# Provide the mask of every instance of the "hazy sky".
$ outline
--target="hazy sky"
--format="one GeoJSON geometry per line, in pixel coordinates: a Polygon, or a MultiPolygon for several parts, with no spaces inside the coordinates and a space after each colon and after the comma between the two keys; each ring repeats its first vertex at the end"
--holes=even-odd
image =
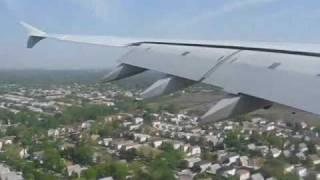
{"type": "Polygon", "coordinates": [[[220,40],[254,40],[320,43],[320,0],[314,0],[152,0],[48,0],[0,0],[0,68],[40,68],[53,69],[106,68],[116,65],[115,61],[123,50],[115,48],[109,48],[58,42],[50,40],[46,40],[31,50],[25,48],[26,34],[17,22],[23,20],[49,32],[73,34],[98,35],[108,35],[161,38],[220,40]]]}

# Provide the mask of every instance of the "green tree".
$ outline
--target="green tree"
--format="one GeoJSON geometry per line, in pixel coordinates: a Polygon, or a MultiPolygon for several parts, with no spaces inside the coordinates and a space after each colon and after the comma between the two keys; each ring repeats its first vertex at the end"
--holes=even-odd
{"type": "Polygon", "coordinates": [[[161,146],[161,150],[163,150],[163,152],[160,156],[159,158],[164,159],[165,159],[167,164],[168,164],[169,168],[176,169],[181,162],[184,156],[184,153],[182,151],[176,150],[174,149],[172,144],[166,143],[165,143],[161,146]]]}
{"type": "Polygon", "coordinates": [[[130,149],[126,151],[120,151],[120,158],[122,159],[126,159],[128,161],[133,161],[138,155],[137,150],[135,148],[131,148],[133,149],[130,149]]]}
{"type": "Polygon", "coordinates": [[[151,162],[151,165],[148,171],[149,171],[149,179],[158,180],[162,180],[164,179],[169,180],[173,180],[175,179],[173,169],[170,168],[166,159],[158,158],[151,162]]]}
{"type": "Polygon", "coordinates": [[[114,162],[113,164],[112,162],[111,168],[112,176],[116,179],[124,180],[128,174],[128,165],[126,163],[118,162],[114,162]]]}
{"type": "Polygon", "coordinates": [[[92,153],[93,155],[93,151],[92,147],[87,144],[85,144],[83,143],[76,147],[68,150],[67,155],[69,155],[72,159],[73,161],[82,165],[89,165],[93,163],[93,158],[92,153]]]}
{"type": "Polygon", "coordinates": [[[86,179],[91,179],[89,180],[93,179],[97,179],[98,177],[98,173],[96,168],[90,168],[82,172],[81,176],[85,178],[86,179]]]}
{"type": "Polygon", "coordinates": [[[271,160],[267,160],[262,168],[262,170],[266,175],[275,177],[279,179],[279,178],[283,177],[284,174],[285,162],[281,160],[277,159],[269,159],[271,160]]]}
{"type": "Polygon", "coordinates": [[[225,144],[229,147],[238,147],[240,144],[240,140],[239,135],[240,135],[238,131],[234,130],[233,131],[229,131],[226,136],[225,140],[225,144]]]}
{"type": "Polygon", "coordinates": [[[44,150],[43,160],[44,164],[43,164],[46,169],[52,170],[59,173],[62,173],[65,168],[65,166],[64,162],[61,157],[59,153],[56,149],[52,148],[48,148],[44,150]]]}
{"type": "Polygon", "coordinates": [[[284,141],[282,138],[277,136],[273,134],[269,134],[266,138],[266,139],[269,144],[270,145],[276,147],[280,149],[282,149],[284,141]]]}
{"type": "Polygon", "coordinates": [[[280,180],[299,180],[300,179],[298,175],[291,173],[284,175],[283,176],[278,178],[280,180]]]}

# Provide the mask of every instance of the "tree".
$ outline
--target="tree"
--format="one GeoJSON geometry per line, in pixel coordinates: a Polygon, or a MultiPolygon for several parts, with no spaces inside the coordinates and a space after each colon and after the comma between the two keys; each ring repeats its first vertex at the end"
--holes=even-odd
{"type": "Polygon", "coordinates": [[[82,165],[89,165],[93,163],[93,156],[92,158],[93,151],[92,147],[86,144],[80,144],[80,145],[76,147],[69,150],[70,155],[73,161],[82,165]]]}
{"type": "Polygon", "coordinates": [[[128,167],[126,163],[118,162],[113,162],[111,166],[111,170],[112,176],[116,179],[124,180],[128,174],[128,167]]]}
{"type": "Polygon", "coordinates": [[[225,144],[229,147],[235,147],[239,146],[240,143],[239,138],[239,133],[236,131],[229,131],[226,136],[225,140],[225,144]]]}
{"type": "Polygon", "coordinates": [[[96,169],[94,168],[90,168],[86,170],[81,173],[81,177],[82,176],[86,179],[97,179],[98,175],[98,173],[96,169]]]}
{"type": "Polygon", "coordinates": [[[64,162],[61,157],[59,153],[56,149],[50,148],[48,148],[44,150],[43,159],[44,164],[43,164],[46,169],[52,170],[59,173],[63,173],[62,172],[65,168],[64,162]]]}
{"type": "Polygon", "coordinates": [[[167,162],[166,159],[157,158],[151,162],[151,165],[148,171],[149,171],[149,173],[150,179],[159,180],[165,179],[168,180],[173,180],[175,179],[173,169],[172,169],[169,167],[167,162]]]}
{"type": "Polygon", "coordinates": [[[283,176],[278,178],[280,180],[299,180],[300,179],[298,175],[291,173],[284,175],[283,176]]]}
{"type": "Polygon", "coordinates": [[[120,151],[120,158],[122,159],[126,159],[127,161],[131,161],[135,159],[137,156],[137,150],[135,148],[131,148],[133,149],[130,149],[126,151],[120,151]]]}
{"type": "Polygon", "coordinates": [[[282,149],[283,145],[284,142],[282,138],[277,136],[273,134],[269,134],[266,138],[269,144],[269,145],[274,146],[280,149],[282,149]]]}
{"type": "Polygon", "coordinates": [[[182,151],[176,150],[174,149],[173,145],[168,143],[164,143],[161,147],[161,150],[163,150],[163,153],[157,158],[165,159],[168,166],[173,169],[176,169],[182,160],[184,156],[184,153],[182,151]]]}
{"type": "Polygon", "coordinates": [[[267,160],[264,165],[262,169],[262,170],[266,175],[271,176],[278,178],[284,177],[283,176],[284,174],[285,162],[281,161],[283,160],[273,159],[269,159],[271,160],[267,160]]]}
{"type": "Polygon", "coordinates": [[[170,104],[166,106],[163,107],[163,110],[165,110],[169,112],[170,113],[177,114],[179,111],[179,109],[177,105],[172,103],[173,104],[170,104]]]}

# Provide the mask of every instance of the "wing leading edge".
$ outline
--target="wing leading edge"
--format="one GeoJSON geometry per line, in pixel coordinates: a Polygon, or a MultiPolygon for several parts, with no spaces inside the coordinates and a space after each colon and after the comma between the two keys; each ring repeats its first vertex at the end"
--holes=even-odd
{"type": "Polygon", "coordinates": [[[158,81],[149,87],[142,95],[142,97],[148,98],[176,91],[192,85],[201,82],[222,88],[225,91],[233,95],[231,98],[220,101],[203,116],[203,122],[207,122],[211,120],[221,120],[237,115],[253,111],[260,108],[267,108],[274,102],[286,105],[314,113],[320,114],[320,108],[319,104],[320,96],[320,46],[315,44],[289,44],[283,43],[233,42],[223,41],[219,42],[201,41],[190,41],[142,39],[121,38],[109,36],[105,37],[93,36],[79,36],[55,34],[49,34],[38,29],[26,23],[21,23],[28,31],[29,36],[28,47],[31,48],[43,39],[48,38],[66,41],[85,43],[104,46],[123,47],[133,47],[130,52],[123,56],[120,61],[120,66],[104,78],[105,81],[110,81],[122,79],[149,70],[154,70],[168,74],[168,77],[158,81]]]}

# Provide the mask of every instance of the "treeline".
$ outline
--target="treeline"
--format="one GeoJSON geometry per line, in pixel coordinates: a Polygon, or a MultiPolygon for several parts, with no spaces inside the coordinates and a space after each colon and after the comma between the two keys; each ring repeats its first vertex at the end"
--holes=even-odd
{"type": "Polygon", "coordinates": [[[59,84],[82,83],[90,83],[95,82],[98,78],[103,76],[107,72],[105,71],[82,70],[0,70],[0,83],[10,83],[21,84],[27,86],[42,85],[59,84]]]}
{"type": "MultiPolygon", "coordinates": [[[[55,84],[61,85],[62,84],[70,85],[70,83],[89,84],[93,84],[99,82],[100,79],[111,70],[105,70],[0,70],[0,83],[7,83],[20,84],[28,87],[43,86],[47,86],[55,84]]],[[[153,82],[163,76],[162,74],[154,72],[148,72],[132,77],[129,79],[122,80],[115,83],[122,87],[127,89],[140,88],[145,88],[153,82]]]]}

